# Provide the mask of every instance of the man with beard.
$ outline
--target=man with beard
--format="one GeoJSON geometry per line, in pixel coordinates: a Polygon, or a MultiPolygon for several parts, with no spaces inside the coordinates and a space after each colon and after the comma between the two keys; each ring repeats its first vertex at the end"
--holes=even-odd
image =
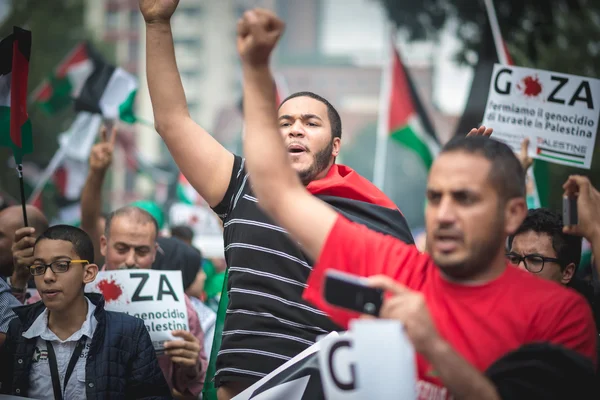
{"type": "MultiPolygon", "coordinates": [[[[318,336],[340,328],[323,313],[301,299],[313,261],[300,251],[295,241],[290,240],[285,230],[275,225],[259,208],[246,172],[244,159],[229,152],[190,118],[175,59],[170,19],[179,1],[140,0],[140,7],[146,22],[147,54],[147,76],[156,127],[179,167],[188,180],[224,222],[225,255],[228,267],[228,290],[229,300],[222,336],[222,342],[216,363],[215,385],[219,388],[219,399],[229,399],[313,344],[318,336]]],[[[286,155],[306,188],[351,219],[410,243],[413,241],[405,219],[395,205],[378,189],[351,169],[334,163],[341,147],[342,125],[338,112],[326,99],[313,93],[303,92],[291,95],[280,104],[278,129],[287,146],[286,155]]]]}
{"type": "Polygon", "coordinates": [[[596,354],[596,332],[590,309],[585,300],[577,293],[509,266],[505,258],[504,242],[521,224],[527,211],[523,168],[509,147],[495,140],[483,137],[456,138],[447,144],[433,164],[428,178],[426,215],[427,253],[421,253],[414,247],[350,221],[327,204],[309,193],[292,167],[278,128],[273,80],[269,67],[270,55],[283,30],[283,23],[268,10],[247,11],[238,23],[237,47],[242,60],[244,82],[245,124],[244,151],[254,190],[263,209],[291,235],[315,262],[304,297],[344,326],[357,315],[330,307],[322,297],[323,282],[327,268],[370,278],[371,285],[387,291],[380,317],[399,320],[417,353],[418,399],[591,398],[596,354]]]}
{"type": "MultiPolygon", "coordinates": [[[[105,265],[103,269],[109,270],[138,269],[150,269],[155,259],[158,246],[156,241],[158,233],[158,225],[156,220],[150,213],[135,206],[125,206],[111,213],[106,220],[105,232],[100,239],[101,252],[105,259],[105,265]]],[[[185,301],[188,314],[188,321],[189,331],[181,330],[172,331],[172,335],[183,340],[173,340],[165,342],[165,354],[158,356],[159,364],[171,389],[185,396],[198,397],[202,389],[206,370],[206,357],[203,350],[204,336],[195,310],[187,295],[185,301]]]]}

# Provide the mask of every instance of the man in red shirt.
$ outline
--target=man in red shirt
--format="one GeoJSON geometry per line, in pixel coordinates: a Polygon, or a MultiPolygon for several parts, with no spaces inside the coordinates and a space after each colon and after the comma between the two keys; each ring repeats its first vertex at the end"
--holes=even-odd
{"type": "MultiPolygon", "coordinates": [[[[505,396],[496,382],[482,373],[499,359],[522,346],[541,342],[566,348],[577,360],[590,365],[595,361],[596,334],[591,312],[585,300],[574,292],[507,265],[504,247],[505,239],[519,227],[527,212],[523,169],[510,148],[500,142],[483,137],[459,138],[448,143],[433,165],[428,178],[426,220],[428,254],[420,253],[415,247],[351,222],[320,200],[309,194],[292,168],[278,129],[273,79],[269,69],[269,57],[283,30],[283,23],[269,11],[255,10],[246,13],[238,23],[237,47],[242,60],[244,83],[245,152],[252,185],[262,208],[301,245],[308,255],[317,261],[312,271],[304,297],[331,315],[333,320],[345,326],[355,315],[329,306],[324,302],[321,291],[325,271],[329,268],[364,276],[378,275],[371,278],[372,284],[385,289],[391,295],[384,303],[380,317],[400,320],[418,355],[419,398],[499,399],[505,396]]],[[[559,367],[560,362],[554,362],[549,368],[559,367]]]]}

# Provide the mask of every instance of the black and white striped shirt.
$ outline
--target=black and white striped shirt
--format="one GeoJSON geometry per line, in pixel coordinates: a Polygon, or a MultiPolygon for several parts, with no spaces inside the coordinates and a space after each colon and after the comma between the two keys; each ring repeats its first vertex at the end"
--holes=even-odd
{"type": "MultiPolygon", "coordinates": [[[[318,336],[339,329],[324,313],[303,300],[302,295],[313,265],[291,239],[286,231],[277,225],[259,209],[257,200],[252,194],[243,158],[236,156],[229,186],[223,201],[213,209],[224,222],[225,255],[229,271],[228,289],[229,301],[223,332],[221,348],[217,358],[215,380],[216,387],[227,381],[253,383],[274,370],[313,344],[318,336]]],[[[349,219],[379,232],[394,236],[407,243],[413,243],[413,239],[405,219],[397,208],[390,208],[349,198],[321,194],[317,196],[349,219]]],[[[357,177],[364,191],[379,191],[374,186],[363,178],[357,177]]]]}
{"type": "Polygon", "coordinates": [[[313,344],[318,336],[339,328],[322,312],[303,300],[302,295],[311,269],[311,263],[291,240],[284,229],[276,225],[258,207],[257,200],[252,193],[242,157],[236,156],[229,187],[223,201],[213,209],[224,222],[225,255],[229,271],[228,289],[229,303],[223,331],[222,344],[217,358],[216,385],[229,380],[255,382],[313,344]]]}

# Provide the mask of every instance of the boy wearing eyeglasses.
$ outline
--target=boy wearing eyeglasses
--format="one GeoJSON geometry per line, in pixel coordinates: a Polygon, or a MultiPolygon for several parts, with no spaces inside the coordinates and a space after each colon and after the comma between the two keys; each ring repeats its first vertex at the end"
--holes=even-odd
{"type": "Polygon", "coordinates": [[[148,333],[142,320],[124,314],[104,310],[104,299],[99,294],[84,294],[85,285],[94,281],[98,272],[98,266],[93,263],[94,249],[89,236],[81,229],[65,225],[58,225],[50,228],[40,235],[34,246],[34,260],[30,268],[42,301],[34,304],[15,308],[16,317],[10,324],[5,344],[0,353],[0,392],[39,399],[92,399],[109,398],[113,399],[170,398],[170,391],[161,371],[148,333]]]}
{"type": "Polygon", "coordinates": [[[581,258],[582,241],[580,237],[567,234],[563,232],[563,224],[561,215],[545,208],[530,209],[527,216],[515,234],[509,237],[509,245],[510,249],[507,256],[509,262],[540,277],[566,285],[571,281],[581,258]]]}

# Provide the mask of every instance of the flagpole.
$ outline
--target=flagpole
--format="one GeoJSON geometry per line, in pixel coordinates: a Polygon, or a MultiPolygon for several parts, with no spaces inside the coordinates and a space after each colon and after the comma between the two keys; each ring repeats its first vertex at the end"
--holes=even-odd
{"type": "Polygon", "coordinates": [[[385,31],[390,33],[391,43],[385,43],[381,77],[377,132],[376,147],[374,158],[374,165],[373,182],[379,189],[383,191],[385,180],[389,134],[390,134],[388,125],[391,87],[392,69],[392,45],[395,49],[395,28],[389,26],[389,22],[387,22],[385,31]]]}
{"type": "Polygon", "coordinates": [[[509,64],[508,59],[506,54],[501,32],[494,5],[492,0],[484,0],[485,5],[489,20],[493,38],[495,45],[498,58],[501,64],[507,65],[509,64]]]}
{"type": "Polygon", "coordinates": [[[24,186],[23,167],[22,163],[18,163],[17,165],[17,169],[19,177],[20,191],[21,203],[23,216],[24,226],[28,228],[28,221],[26,209],[26,204],[24,186]]]}

